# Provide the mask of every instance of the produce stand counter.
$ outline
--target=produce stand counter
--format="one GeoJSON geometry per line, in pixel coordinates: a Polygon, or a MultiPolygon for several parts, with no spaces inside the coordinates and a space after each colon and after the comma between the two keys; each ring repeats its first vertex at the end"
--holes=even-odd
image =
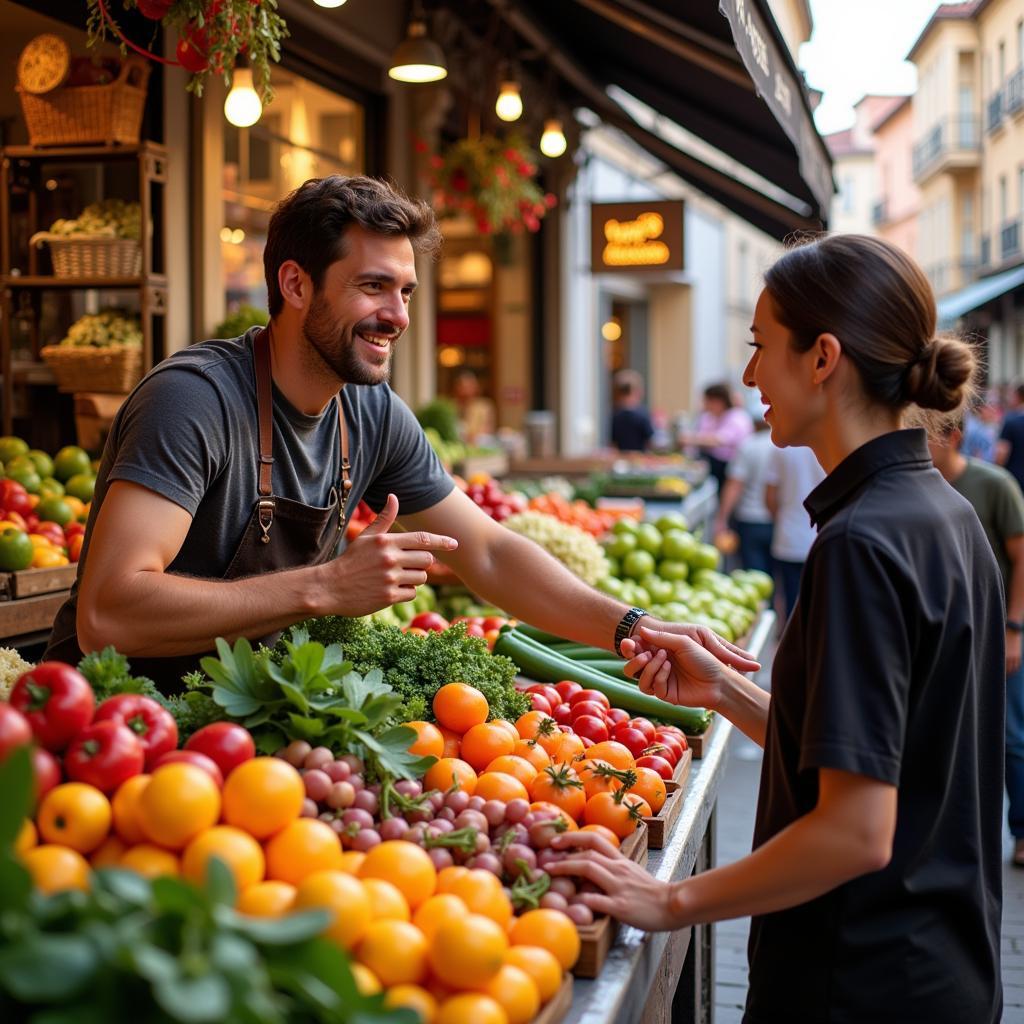
{"type": "MultiPolygon", "coordinates": [[[[630,927],[622,926],[597,979],[574,981],[572,1007],[564,1019],[565,1024],[686,1024],[690,1022],[712,1023],[714,1006],[713,925],[704,925],[678,932],[649,934],[630,927]]],[[[679,881],[715,865],[715,810],[733,726],[726,719],[718,718],[702,759],[693,761],[680,817],[662,850],[650,849],[647,868],[659,881],[679,881]]],[[[775,613],[766,610],[760,614],[747,647],[757,658],[764,649],[775,625],[775,613]]]]}

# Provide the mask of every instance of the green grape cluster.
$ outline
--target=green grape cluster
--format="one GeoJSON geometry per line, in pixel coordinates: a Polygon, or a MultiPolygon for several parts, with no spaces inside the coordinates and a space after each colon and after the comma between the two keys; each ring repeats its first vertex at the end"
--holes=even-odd
{"type": "Polygon", "coordinates": [[[105,310],[95,314],[86,314],[71,325],[66,336],[60,343],[65,346],[99,348],[113,346],[138,347],[142,345],[143,337],[139,321],[116,310],[105,310]]]}
{"type": "Polygon", "coordinates": [[[141,240],[141,208],[139,202],[128,202],[118,199],[107,199],[88,205],[76,219],[59,219],[53,223],[50,230],[52,234],[68,237],[84,235],[135,240],[141,240]]]}

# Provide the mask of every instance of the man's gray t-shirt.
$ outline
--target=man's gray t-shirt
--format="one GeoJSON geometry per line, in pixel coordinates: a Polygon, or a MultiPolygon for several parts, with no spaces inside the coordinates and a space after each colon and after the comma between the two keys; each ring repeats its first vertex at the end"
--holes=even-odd
{"type": "MultiPolygon", "coordinates": [[[[174,354],[154,368],[128,398],[114,419],[98,472],[90,519],[90,531],[111,483],[121,480],[140,484],[181,506],[194,518],[181,549],[167,571],[212,579],[223,577],[245,530],[258,497],[259,443],[252,347],[255,329],[237,339],[206,341],[174,354]]],[[[352,488],[348,509],[363,499],[378,512],[391,492],[399,499],[399,514],[415,513],[435,505],[452,490],[453,482],[444,470],[407,405],[386,384],[368,386],[345,385],[340,396],[348,425],[352,488]]],[[[273,393],[273,495],[318,507],[327,507],[340,480],[340,445],[335,402],[313,417],[298,411],[274,386],[273,393]]],[[[57,617],[51,644],[74,633],[77,584],[57,617]]],[[[79,578],[88,559],[88,540],[79,565],[79,578]]]]}

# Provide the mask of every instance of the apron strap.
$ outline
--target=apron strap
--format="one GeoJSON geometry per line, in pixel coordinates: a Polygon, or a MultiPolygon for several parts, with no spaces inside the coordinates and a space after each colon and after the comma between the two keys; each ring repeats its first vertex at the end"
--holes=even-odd
{"type": "Polygon", "coordinates": [[[270,329],[261,329],[254,341],[254,364],[257,399],[259,442],[258,493],[258,515],[261,532],[260,541],[265,544],[270,542],[269,532],[274,519],[275,504],[272,494],[273,434],[272,377],[270,344],[270,329]]]}
{"type": "Polygon", "coordinates": [[[339,530],[343,527],[345,522],[347,501],[353,485],[350,477],[349,440],[343,405],[340,394],[336,398],[339,423],[339,432],[341,452],[341,492],[339,502],[339,530]]]}

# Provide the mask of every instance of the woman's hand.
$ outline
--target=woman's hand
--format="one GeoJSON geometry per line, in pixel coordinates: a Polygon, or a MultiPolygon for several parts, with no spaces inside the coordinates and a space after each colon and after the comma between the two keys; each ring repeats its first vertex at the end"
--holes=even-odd
{"type": "Polygon", "coordinates": [[[674,887],[656,880],[643,867],[625,858],[611,843],[597,833],[575,832],[558,835],[552,841],[553,849],[573,852],[566,859],[550,864],[547,869],[551,875],[571,876],[589,881],[603,892],[582,894],[581,899],[593,912],[607,914],[623,922],[646,931],[671,931],[684,925],[672,912],[674,887]]]}

